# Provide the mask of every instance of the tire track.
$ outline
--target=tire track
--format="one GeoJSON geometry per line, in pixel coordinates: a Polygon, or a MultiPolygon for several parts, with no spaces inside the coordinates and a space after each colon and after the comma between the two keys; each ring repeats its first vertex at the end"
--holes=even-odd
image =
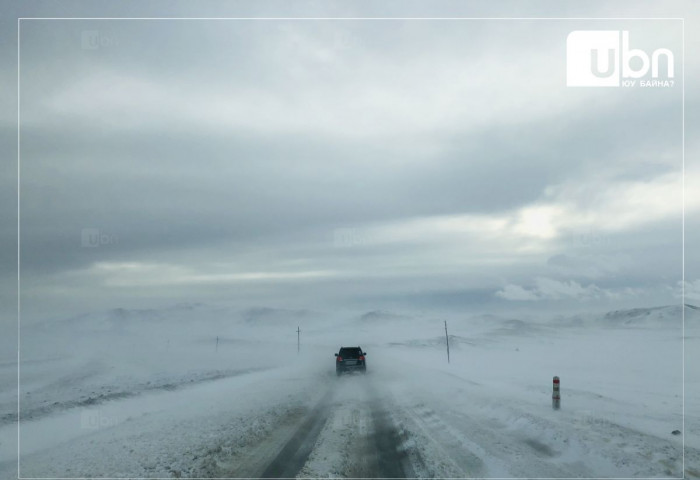
{"type": "Polygon", "coordinates": [[[331,407],[330,400],[332,396],[332,390],[329,390],[305,419],[288,442],[284,446],[274,459],[266,468],[259,477],[264,478],[295,478],[306,462],[313,449],[320,434],[328,419],[331,407]]]}
{"type": "Polygon", "coordinates": [[[416,478],[414,465],[420,466],[422,459],[405,431],[396,426],[392,410],[397,408],[394,402],[374,387],[369,378],[363,376],[350,379],[343,379],[333,382],[311,410],[297,416],[284,417],[281,424],[258,442],[251,444],[228,459],[219,456],[212,461],[212,467],[205,472],[206,476],[229,476],[237,478],[269,478],[292,479],[298,477],[395,478],[416,478]]]}
{"type": "Polygon", "coordinates": [[[371,403],[371,415],[374,426],[373,440],[376,454],[376,472],[374,476],[384,478],[415,478],[415,474],[411,465],[408,453],[403,444],[403,440],[391,417],[389,412],[380,400],[374,399],[371,403]]]}
{"type": "Polygon", "coordinates": [[[359,376],[352,379],[341,379],[333,384],[329,391],[303,421],[262,473],[259,478],[288,478],[316,476],[338,476],[350,478],[415,478],[411,455],[406,447],[405,437],[393,421],[391,410],[394,405],[378,392],[367,377],[359,376]]]}
{"type": "Polygon", "coordinates": [[[347,475],[352,478],[416,478],[411,459],[420,463],[420,458],[415,451],[409,453],[404,437],[393,420],[390,407],[395,408],[394,403],[389,401],[387,397],[380,395],[373,382],[369,379],[364,385],[366,396],[361,406],[366,409],[367,418],[371,426],[369,432],[363,436],[357,446],[351,453],[347,475]]]}

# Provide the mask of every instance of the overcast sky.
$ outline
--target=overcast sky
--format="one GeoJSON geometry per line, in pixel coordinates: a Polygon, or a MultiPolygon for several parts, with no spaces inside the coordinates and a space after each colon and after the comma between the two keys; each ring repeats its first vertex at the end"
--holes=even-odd
{"type": "MultiPolygon", "coordinates": [[[[193,301],[320,309],[397,309],[408,311],[598,310],[679,303],[682,272],[682,85],[686,75],[686,272],[688,303],[700,303],[700,262],[697,255],[700,167],[697,161],[697,43],[688,25],[699,17],[683,3],[669,3],[663,12],[653,3],[557,10],[492,7],[479,3],[425,7],[412,3],[352,6],[312,3],[294,13],[281,4],[264,3],[257,8],[177,9],[177,4],[122,7],[34,4],[10,16],[21,16],[521,16],[686,16],[686,61],[683,65],[682,21],[500,20],[22,20],[20,39],[21,150],[20,161],[22,312],[29,320],[113,307],[154,306],[193,301]],[[674,85],[666,88],[567,87],[567,36],[574,30],[628,30],[631,47],[649,52],[665,47],[674,54],[674,85]]],[[[10,305],[16,280],[16,164],[9,157],[3,179],[3,282],[10,305]]],[[[3,137],[12,153],[16,136],[16,39],[4,36],[3,137]]]]}

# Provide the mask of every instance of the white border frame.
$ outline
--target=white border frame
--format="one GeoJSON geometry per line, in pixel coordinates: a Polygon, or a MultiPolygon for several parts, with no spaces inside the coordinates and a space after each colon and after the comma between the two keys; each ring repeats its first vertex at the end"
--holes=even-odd
{"type": "MultiPolygon", "coordinates": [[[[476,20],[497,21],[523,21],[527,20],[550,21],[656,21],[681,21],[682,47],[681,57],[682,67],[681,104],[682,125],[681,140],[682,154],[682,220],[681,224],[682,242],[681,307],[682,333],[682,477],[604,477],[608,480],[640,480],[648,478],[655,480],[685,480],[685,474],[685,282],[685,65],[685,17],[680,17],[18,17],[17,22],[17,296],[17,311],[18,315],[17,334],[17,468],[18,480],[87,480],[88,477],[21,477],[20,472],[20,375],[21,315],[20,232],[20,153],[21,143],[20,86],[21,58],[20,54],[21,20],[133,20],[188,20],[229,21],[233,20],[256,21],[262,20],[295,21],[355,21],[359,20],[432,21],[472,21],[476,20]]],[[[599,480],[599,477],[536,477],[488,477],[488,480],[520,480],[526,478],[533,480],[599,480]]],[[[171,477],[93,477],[102,480],[171,480],[171,477]]],[[[238,480],[242,477],[191,477],[191,480],[238,480]]],[[[472,477],[450,477],[445,480],[465,480],[472,477]]]]}

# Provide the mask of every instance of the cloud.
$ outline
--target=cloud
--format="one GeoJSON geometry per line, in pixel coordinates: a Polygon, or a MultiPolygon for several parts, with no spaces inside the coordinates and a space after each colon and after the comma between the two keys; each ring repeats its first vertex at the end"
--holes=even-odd
{"type": "MultiPolygon", "coordinates": [[[[565,86],[565,35],[553,23],[477,22],[466,30],[461,22],[115,22],[98,28],[114,42],[93,52],[81,49],[79,33],[91,23],[27,21],[22,27],[22,159],[21,262],[25,296],[35,287],[58,294],[70,285],[66,303],[80,305],[79,295],[102,300],[100,287],[123,293],[131,286],[143,296],[177,296],[214,291],[261,303],[286,298],[300,299],[416,296],[437,290],[454,291],[482,288],[491,302],[504,277],[514,281],[497,292],[497,299],[527,301],[611,298],[668,275],[679,236],[681,204],[679,89],[640,91],[572,89],[565,86]],[[118,242],[85,249],[80,243],[81,229],[96,228],[118,238],[118,242]],[[293,288],[296,283],[315,281],[315,289],[293,288]]],[[[6,201],[2,237],[9,245],[16,237],[16,209],[6,201]]],[[[700,211],[700,189],[686,188],[687,214],[700,211]]],[[[685,185],[700,184],[700,171],[688,164],[685,185]]],[[[8,272],[18,264],[12,250],[1,259],[8,272]]],[[[698,145],[688,144],[686,158],[696,157],[698,145]]]]}
{"type": "Polygon", "coordinates": [[[598,298],[609,294],[601,289],[594,284],[590,284],[585,287],[574,281],[558,281],[550,278],[542,277],[535,278],[535,287],[540,297],[550,299],[557,299],[568,298],[583,299],[598,298]]]}
{"type": "Polygon", "coordinates": [[[513,284],[506,285],[503,289],[499,290],[495,295],[506,300],[521,301],[573,299],[580,300],[588,300],[616,296],[616,294],[610,291],[601,289],[593,283],[583,286],[574,280],[566,281],[561,281],[545,277],[538,277],[534,279],[534,286],[527,288],[513,284]]]}
{"type": "MultiPolygon", "coordinates": [[[[29,122],[56,121],[69,117],[120,130],[137,128],[151,130],[162,125],[181,130],[201,130],[227,133],[233,129],[262,134],[309,134],[351,139],[382,138],[399,148],[408,141],[413,146],[441,143],[441,135],[459,134],[486,124],[517,125],[526,117],[529,122],[551,117],[557,111],[571,114],[585,104],[585,97],[567,94],[560,87],[556,64],[550,60],[557,50],[545,36],[530,34],[527,44],[519,43],[520,53],[512,56],[510,44],[491,41],[490,48],[474,48],[469,29],[440,27],[437,23],[364,27],[354,24],[288,24],[278,27],[208,24],[203,37],[189,36],[197,56],[219,57],[222,44],[210,44],[204,38],[218,39],[230,49],[230,56],[214,63],[198,62],[200,68],[182,71],[186,52],[145,50],[143,46],[157,37],[183,34],[170,24],[144,31],[126,23],[112,34],[122,40],[113,51],[133,53],[125,59],[102,63],[99,68],[82,69],[82,56],[63,55],[82,74],[76,78],[65,76],[34,80],[35,84],[46,83],[50,85],[40,102],[30,102],[22,114],[29,122]],[[246,30],[245,50],[231,40],[232,32],[246,30]],[[539,71],[537,83],[523,81],[535,71],[539,71]],[[333,45],[338,37],[348,37],[347,45],[333,45]],[[162,70],[143,63],[157,61],[162,70]],[[380,41],[386,34],[393,37],[391,42],[380,41]],[[503,63],[503,56],[513,57],[503,63]],[[166,74],[175,70],[179,75],[166,74]]],[[[193,24],[184,27],[189,34],[201,28],[193,24]]],[[[25,46],[35,38],[25,34],[25,46]]]]}
{"type": "Polygon", "coordinates": [[[495,294],[497,296],[509,300],[518,301],[522,301],[539,300],[540,298],[535,291],[531,290],[527,290],[520,286],[519,285],[509,284],[495,294]]]}
{"type": "MultiPolygon", "coordinates": [[[[612,255],[586,253],[582,254],[558,254],[547,259],[547,266],[552,268],[560,277],[572,276],[590,278],[603,278],[618,273],[624,268],[630,266],[629,256],[624,254],[612,255]]],[[[589,245],[581,242],[581,237],[574,237],[574,243],[579,242],[578,246],[583,249],[588,248],[594,248],[599,245],[595,243],[589,245]]]]}
{"type": "Polygon", "coordinates": [[[252,282],[287,282],[320,279],[336,276],[334,272],[317,270],[305,271],[254,271],[202,272],[180,265],[153,263],[127,262],[99,262],[94,264],[88,269],[72,273],[73,278],[81,276],[95,280],[107,287],[151,287],[183,285],[243,283],[252,282]]]}
{"type": "Polygon", "coordinates": [[[692,281],[685,281],[684,285],[683,282],[678,282],[678,289],[675,294],[676,298],[681,298],[682,296],[681,288],[684,286],[685,302],[700,302],[700,278],[692,281]]]}

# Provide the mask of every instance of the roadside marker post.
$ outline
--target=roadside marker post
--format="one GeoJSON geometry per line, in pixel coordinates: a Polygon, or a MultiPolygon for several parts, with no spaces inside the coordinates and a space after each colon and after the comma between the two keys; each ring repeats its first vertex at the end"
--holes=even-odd
{"type": "Polygon", "coordinates": [[[560,394],[560,380],[558,376],[553,376],[553,383],[552,406],[553,410],[559,410],[560,408],[561,397],[560,394]]]}

